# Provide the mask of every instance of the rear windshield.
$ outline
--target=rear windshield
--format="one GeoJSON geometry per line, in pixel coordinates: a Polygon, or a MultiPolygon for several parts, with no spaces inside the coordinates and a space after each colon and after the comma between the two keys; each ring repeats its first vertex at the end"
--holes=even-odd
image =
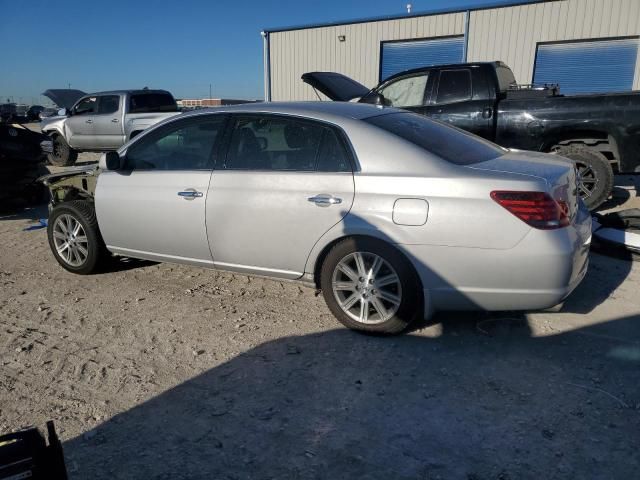
{"type": "Polygon", "coordinates": [[[417,114],[407,112],[382,115],[368,118],[365,121],[402,138],[445,160],[458,165],[468,165],[485,161],[496,158],[504,154],[506,150],[488,141],[460,129],[431,120],[417,114]]]}
{"type": "Polygon", "coordinates": [[[495,67],[498,80],[499,88],[500,92],[505,92],[511,88],[511,87],[516,85],[516,81],[513,73],[510,68],[505,66],[499,65],[495,67]]]}
{"type": "Polygon", "coordinates": [[[176,102],[170,94],[166,93],[147,93],[143,94],[133,94],[130,98],[129,113],[169,112],[174,112],[178,111],[176,102]]]}

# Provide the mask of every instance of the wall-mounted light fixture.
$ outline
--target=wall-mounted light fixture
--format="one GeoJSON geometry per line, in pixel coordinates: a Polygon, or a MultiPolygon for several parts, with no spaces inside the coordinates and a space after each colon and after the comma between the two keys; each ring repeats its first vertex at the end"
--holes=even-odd
{"type": "Polygon", "coordinates": [[[346,36],[344,35],[340,35],[339,34],[338,39],[341,42],[345,42],[346,38],[346,36]]]}

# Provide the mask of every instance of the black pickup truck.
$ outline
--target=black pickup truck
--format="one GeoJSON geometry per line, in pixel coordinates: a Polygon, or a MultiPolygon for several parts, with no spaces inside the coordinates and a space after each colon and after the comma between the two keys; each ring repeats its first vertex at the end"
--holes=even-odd
{"type": "Polygon", "coordinates": [[[452,124],[509,148],[557,153],[575,161],[580,175],[580,193],[589,209],[594,209],[607,199],[613,186],[613,168],[620,172],[640,172],[640,92],[567,96],[561,95],[557,85],[518,85],[510,68],[502,62],[484,62],[426,67],[403,72],[385,80],[372,90],[341,74],[332,72],[313,72],[304,74],[301,79],[334,101],[349,101],[359,98],[360,102],[373,103],[403,108],[452,124]]]}

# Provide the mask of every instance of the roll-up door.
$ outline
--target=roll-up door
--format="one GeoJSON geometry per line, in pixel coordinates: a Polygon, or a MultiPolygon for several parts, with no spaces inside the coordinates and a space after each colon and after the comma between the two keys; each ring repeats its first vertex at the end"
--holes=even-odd
{"type": "Polygon", "coordinates": [[[632,90],[635,67],[638,51],[638,38],[626,39],[586,41],[544,44],[539,44],[537,50],[533,82],[537,84],[556,83],[560,85],[560,93],[567,94],[594,93],[627,91],[632,90]]]}
{"type": "Polygon", "coordinates": [[[464,36],[427,39],[423,40],[383,42],[380,75],[380,80],[383,80],[394,74],[407,70],[426,66],[459,63],[463,61],[464,41],[464,36]]]}

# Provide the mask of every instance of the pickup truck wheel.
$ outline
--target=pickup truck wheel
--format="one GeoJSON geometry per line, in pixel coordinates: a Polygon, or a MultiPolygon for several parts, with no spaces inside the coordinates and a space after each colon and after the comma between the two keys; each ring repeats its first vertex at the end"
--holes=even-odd
{"type": "Polygon", "coordinates": [[[99,231],[94,207],[91,202],[77,200],[63,203],[53,209],[49,217],[47,231],[49,244],[55,258],[62,267],[71,272],[85,275],[95,272],[106,255],[107,251],[99,231]]]}
{"type": "Polygon", "coordinates": [[[576,165],[579,177],[578,182],[578,188],[580,196],[589,210],[594,210],[602,204],[609,196],[613,187],[614,179],[613,171],[610,163],[606,157],[601,153],[586,146],[569,145],[567,146],[559,146],[553,150],[557,154],[573,160],[576,165]]]}
{"type": "Polygon", "coordinates": [[[55,135],[52,137],[53,147],[53,152],[47,155],[49,163],[56,166],[71,166],[77,161],[77,152],[70,147],[62,135],[55,135]]]}
{"type": "Polygon", "coordinates": [[[420,283],[412,266],[402,253],[390,245],[375,239],[354,237],[343,240],[334,246],[327,255],[321,267],[320,280],[323,295],[329,308],[336,318],[348,328],[375,333],[394,334],[402,332],[416,319],[422,308],[420,283]]]}

